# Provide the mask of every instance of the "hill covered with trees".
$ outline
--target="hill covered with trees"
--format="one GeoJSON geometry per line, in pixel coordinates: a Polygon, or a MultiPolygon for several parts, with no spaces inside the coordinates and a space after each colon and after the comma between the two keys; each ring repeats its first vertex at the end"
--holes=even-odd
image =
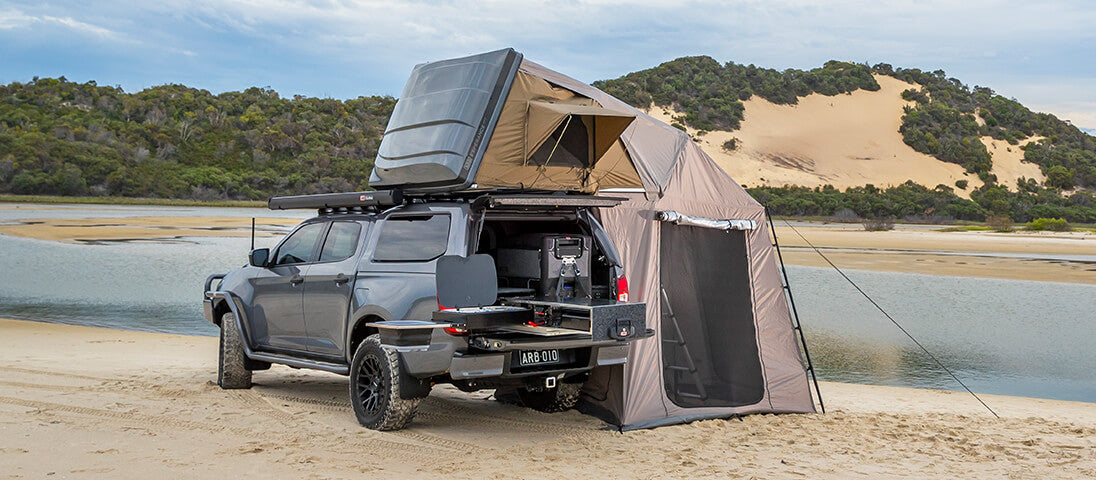
{"type": "Polygon", "coordinates": [[[1075,187],[1096,188],[1096,139],[1051,114],[1037,113],[984,87],[969,87],[957,79],[947,77],[944,71],[924,72],[918,69],[895,68],[887,64],[867,65],[833,61],[813,70],[791,69],[780,71],[732,63],[721,64],[709,57],[684,57],[614,79],[595,82],[595,86],[639,108],[654,106],[670,108],[682,114],[679,119],[697,130],[737,130],[745,108],[741,102],[755,95],[777,104],[796,104],[799,97],[814,93],[832,96],[861,89],[871,91],[880,89],[872,74],[887,75],[922,87],[903,92],[903,98],[916,103],[905,110],[900,131],[906,144],[917,151],[931,155],[943,161],[958,164],[993,184],[991,155],[978,137],[987,136],[1024,148],[1024,160],[1039,165],[1049,187],[1068,189],[1075,187]],[[1019,146],[1020,141],[1035,136],[1044,138],[1019,146]]]}
{"type": "MultiPolygon", "coordinates": [[[[62,77],[0,85],[0,193],[144,197],[208,200],[243,199],[261,200],[273,195],[365,190],[383,130],[396,100],[390,97],[366,96],[346,101],[305,97],[283,98],[270,89],[257,88],[217,94],[180,85],[164,85],[129,94],[118,88],[68,81],[62,77]]],[[[1071,221],[1096,222],[1096,139],[1052,115],[1034,112],[983,87],[969,87],[939,71],[934,72],[833,61],[813,70],[776,70],[718,62],[708,57],[686,57],[594,85],[638,107],[661,106],[680,112],[677,120],[699,130],[736,130],[743,120],[744,102],[755,95],[778,104],[793,104],[808,94],[836,95],[860,90],[877,91],[881,88],[874,75],[887,75],[920,86],[902,93],[913,105],[905,109],[900,130],[904,142],[916,150],[962,166],[988,183],[965,198],[958,197],[951,187],[907,184],[881,189],[869,185],[840,191],[832,187],[758,186],[750,191],[780,215],[827,215],[846,208],[866,217],[945,217],[979,220],[991,215],[1007,215],[1020,222],[1043,216],[1065,217],[1071,221]],[[1047,179],[1041,184],[1027,178],[1012,191],[997,183],[990,171],[992,159],[980,136],[1002,140],[1023,149],[1025,160],[1039,165],[1047,179]]]]}
{"type": "Polygon", "coordinates": [[[160,86],[129,94],[118,88],[68,82],[62,76],[0,86],[0,192],[23,194],[83,195],[200,199],[263,199],[276,194],[342,191],[365,189],[380,138],[396,100],[390,97],[361,97],[347,101],[301,97],[287,99],[268,89],[256,88],[214,95],[207,91],[176,85],[160,86]]]}

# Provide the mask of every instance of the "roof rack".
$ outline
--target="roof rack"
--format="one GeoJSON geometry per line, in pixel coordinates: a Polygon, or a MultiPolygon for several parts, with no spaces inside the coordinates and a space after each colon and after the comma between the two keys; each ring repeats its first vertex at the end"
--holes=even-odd
{"type": "Polygon", "coordinates": [[[344,208],[361,207],[386,207],[399,205],[403,203],[403,194],[401,189],[380,191],[337,193],[273,197],[268,200],[268,208],[272,210],[305,209],[344,208]]]}

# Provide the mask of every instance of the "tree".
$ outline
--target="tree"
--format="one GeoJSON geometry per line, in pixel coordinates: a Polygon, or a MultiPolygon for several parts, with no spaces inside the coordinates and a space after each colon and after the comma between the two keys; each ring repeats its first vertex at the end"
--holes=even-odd
{"type": "Polygon", "coordinates": [[[1056,165],[1047,169],[1046,176],[1045,185],[1065,189],[1069,189],[1073,187],[1075,183],[1074,182],[1075,172],[1072,170],[1060,165],[1056,165]]]}

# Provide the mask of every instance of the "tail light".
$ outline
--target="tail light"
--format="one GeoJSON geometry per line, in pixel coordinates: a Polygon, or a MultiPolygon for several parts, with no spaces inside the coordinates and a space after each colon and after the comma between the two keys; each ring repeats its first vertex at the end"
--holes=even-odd
{"type": "Polygon", "coordinates": [[[628,302],[629,298],[628,283],[626,277],[622,274],[616,278],[616,288],[617,300],[621,302],[628,302]]]}
{"type": "MultiPolygon", "coordinates": [[[[466,336],[470,334],[467,329],[459,327],[450,327],[444,327],[443,330],[446,333],[452,336],[466,336]]],[[[437,303],[438,311],[451,310],[455,310],[455,308],[447,308],[442,305],[438,299],[437,303]]]]}
{"type": "Polygon", "coordinates": [[[444,327],[443,330],[446,333],[452,336],[465,336],[469,335],[469,331],[467,329],[459,327],[444,327]]]}

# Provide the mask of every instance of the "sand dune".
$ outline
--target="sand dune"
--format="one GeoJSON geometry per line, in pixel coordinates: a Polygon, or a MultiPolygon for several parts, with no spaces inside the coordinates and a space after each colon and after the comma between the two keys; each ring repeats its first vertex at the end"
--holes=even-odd
{"type": "MultiPolygon", "coordinates": [[[[813,187],[829,184],[841,188],[871,184],[878,186],[898,185],[908,180],[932,188],[941,183],[953,188],[963,197],[983,183],[975,175],[967,174],[961,167],[915,151],[904,143],[899,132],[903,107],[914,104],[901,99],[902,90],[918,86],[886,76],[877,76],[881,89],[875,92],[857,91],[845,95],[829,96],[814,94],[799,99],[798,105],[777,105],[756,96],[745,102],[744,122],[739,130],[732,132],[714,131],[698,137],[695,129],[688,129],[689,133],[700,140],[701,147],[739,183],[750,186],[791,184],[813,187]],[[723,143],[732,138],[738,139],[738,147],[732,151],[724,150],[723,143]],[[955,185],[956,180],[968,180],[968,188],[961,192],[955,185]]],[[[984,141],[993,157],[994,169],[1000,183],[1016,190],[1015,179],[1021,176],[1043,180],[1037,165],[1021,163],[1022,152],[1018,147],[986,137],[984,141]]],[[[656,106],[648,112],[669,124],[676,113],[656,106]]]]}
{"type": "Polygon", "coordinates": [[[997,176],[999,183],[1014,191],[1018,188],[1015,182],[1021,177],[1034,179],[1041,184],[1046,179],[1038,165],[1033,163],[1023,162],[1024,151],[1019,147],[1029,142],[1038,141],[1044,137],[1035,136],[1019,141],[1017,145],[1011,145],[1002,140],[996,140],[991,137],[980,137],[983,143],[991,154],[993,165],[991,173],[997,176]]]}
{"type": "Polygon", "coordinates": [[[359,478],[365,475],[392,478],[834,478],[1079,478],[1096,476],[1096,404],[991,396],[983,397],[1004,418],[995,420],[969,396],[948,392],[826,383],[822,386],[829,413],[822,415],[758,415],[736,420],[718,420],[621,434],[605,429],[603,422],[574,412],[544,414],[487,399],[489,392],[466,394],[450,388],[436,388],[408,430],[383,434],[358,427],[347,402],[345,377],[279,367],[256,374],[252,390],[224,391],[215,386],[217,339],[0,320],[0,461],[8,478],[359,478]]]}

